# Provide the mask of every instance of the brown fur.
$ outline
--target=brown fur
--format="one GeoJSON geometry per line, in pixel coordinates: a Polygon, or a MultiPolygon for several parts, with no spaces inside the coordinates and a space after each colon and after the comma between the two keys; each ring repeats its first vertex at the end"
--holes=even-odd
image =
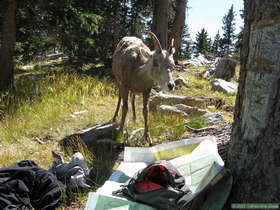
{"type": "Polygon", "coordinates": [[[132,94],[132,98],[133,118],[136,119],[134,101],[135,93],[143,93],[143,111],[145,127],[144,132],[144,137],[146,141],[148,138],[148,124],[147,120],[148,116],[148,105],[150,90],[155,84],[165,88],[167,85],[169,89],[174,89],[174,83],[171,75],[171,71],[174,66],[174,62],[172,57],[174,52],[170,54],[165,50],[162,50],[159,42],[153,33],[149,32],[153,39],[156,50],[152,51],[139,39],[135,37],[124,37],[118,44],[113,56],[113,60],[112,69],[116,79],[119,89],[119,99],[113,121],[115,121],[122,101],[123,104],[122,109],[122,117],[120,125],[120,132],[122,132],[128,108],[128,95],[130,91],[132,94]]]}

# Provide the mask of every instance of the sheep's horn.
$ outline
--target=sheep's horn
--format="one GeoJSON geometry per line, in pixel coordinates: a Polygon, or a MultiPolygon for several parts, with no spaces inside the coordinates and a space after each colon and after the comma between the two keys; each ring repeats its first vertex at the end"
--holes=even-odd
{"type": "Polygon", "coordinates": [[[154,33],[150,31],[145,32],[150,35],[152,38],[156,51],[161,52],[162,52],[162,48],[160,43],[158,39],[154,33]]]}

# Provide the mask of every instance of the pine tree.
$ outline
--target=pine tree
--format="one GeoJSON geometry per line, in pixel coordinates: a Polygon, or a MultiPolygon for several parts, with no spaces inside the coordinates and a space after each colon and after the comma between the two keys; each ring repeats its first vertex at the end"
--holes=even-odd
{"type": "Polygon", "coordinates": [[[221,37],[219,31],[218,31],[214,38],[214,40],[211,47],[211,51],[215,57],[221,56],[221,37]]]}
{"type": "Polygon", "coordinates": [[[197,57],[199,53],[204,54],[206,54],[210,52],[210,40],[208,34],[208,33],[204,27],[201,31],[196,34],[196,40],[194,44],[194,48],[196,55],[197,57]]]}
{"type": "MultiPolygon", "coordinates": [[[[239,54],[240,53],[240,49],[242,44],[242,40],[244,32],[244,26],[242,26],[241,28],[240,26],[240,31],[236,36],[236,40],[237,38],[235,45],[235,52],[239,54]]],[[[244,21],[244,10],[240,10],[240,15],[243,21],[244,21]]]]}
{"type": "Polygon", "coordinates": [[[189,59],[191,57],[192,53],[192,41],[190,36],[189,29],[188,25],[186,24],[184,27],[182,37],[182,43],[180,51],[180,57],[182,58],[189,59]]]}
{"type": "Polygon", "coordinates": [[[222,45],[223,55],[231,55],[234,50],[234,46],[235,34],[234,35],[235,27],[235,14],[234,10],[233,5],[232,5],[228,12],[223,18],[223,27],[222,25],[223,32],[222,45]]]}

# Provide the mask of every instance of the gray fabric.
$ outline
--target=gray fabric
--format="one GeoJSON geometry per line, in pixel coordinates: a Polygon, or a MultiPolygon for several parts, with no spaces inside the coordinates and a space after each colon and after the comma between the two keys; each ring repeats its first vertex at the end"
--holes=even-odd
{"type": "Polygon", "coordinates": [[[77,187],[86,188],[86,189],[91,187],[87,182],[87,178],[89,174],[89,170],[85,162],[85,160],[82,154],[78,152],[71,156],[70,162],[66,163],[64,162],[62,157],[59,155],[53,152],[53,156],[54,160],[52,166],[49,170],[51,172],[56,175],[58,179],[64,183],[67,187],[68,190],[71,190],[77,188],[77,187]]]}

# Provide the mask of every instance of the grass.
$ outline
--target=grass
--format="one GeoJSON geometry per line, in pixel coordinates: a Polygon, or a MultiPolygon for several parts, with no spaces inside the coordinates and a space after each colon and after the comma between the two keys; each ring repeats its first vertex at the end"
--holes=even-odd
{"type": "Polygon", "coordinates": [[[234,106],[235,101],[236,93],[232,94],[228,94],[216,91],[212,91],[210,86],[209,83],[211,79],[207,80],[200,77],[196,75],[191,74],[184,74],[183,77],[185,77],[189,82],[188,86],[186,87],[182,87],[178,92],[178,94],[182,95],[186,95],[196,97],[200,97],[211,98],[222,99],[227,104],[231,106],[234,106]]]}
{"type": "MultiPolygon", "coordinates": [[[[35,161],[39,165],[44,168],[50,168],[52,161],[51,151],[55,151],[61,154],[67,159],[74,151],[69,151],[64,147],[61,146],[61,140],[65,137],[76,133],[85,128],[98,124],[107,122],[112,118],[117,100],[117,89],[111,79],[107,78],[98,78],[76,73],[71,68],[59,63],[42,62],[38,64],[30,64],[16,71],[17,73],[13,90],[0,96],[0,167],[6,166],[20,161],[24,159],[30,159],[35,161]],[[44,66],[44,68],[32,68],[36,66],[44,66]],[[74,113],[82,111],[80,114],[74,113]]],[[[201,117],[192,117],[186,119],[177,115],[162,115],[156,112],[150,112],[149,120],[150,130],[150,135],[154,143],[159,143],[177,140],[188,135],[188,131],[183,124],[187,122],[190,127],[199,128],[208,126],[207,121],[201,117]]],[[[211,91],[208,80],[202,79],[195,75],[204,69],[193,69],[196,74],[191,75],[187,74],[180,74],[189,80],[189,85],[178,90],[174,94],[191,96],[210,97],[222,99],[231,106],[234,106],[235,96],[211,91]]],[[[113,158],[110,153],[105,157],[88,157],[86,152],[81,146],[75,149],[84,153],[87,157],[89,164],[95,165],[95,188],[99,187],[106,179],[114,167],[115,163],[113,158]]],[[[136,129],[143,127],[142,106],[142,98],[137,96],[136,103],[137,121],[133,123],[131,111],[128,114],[126,122],[124,135],[119,137],[119,141],[123,141],[128,136],[136,129]]],[[[81,205],[85,200],[85,194],[81,193],[67,199],[61,209],[68,209],[63,206],[81,205]]],[[[127,143],[131,146],[148,146],[148,143],[142,141],[142,133],[140,132],[137,138],[133,141],[127,143]]],[[[78,145],[77,139],[73,139],[68,145],[78,145]]],[[[225,113],[226,117],[229,122],[232,118],[231,114],[225,113]]],[[[84,71],[92,68],[92,66],[85,66],[84,71]]],[[[208,107],[212,111],[218,111],[214,108],[208,107]]]]}
{"type": "Polygon", "coordinates": [[[49,166],[50,162],[50,158],[46,158],[51,150],[57,149],[57,141],[65,136],[69,135],[84,127],[108,120],[106,113],[101,115],[95,109],[106,110],[106,106],[111,106],[114,100],[115,88],[111,81],[104,79],[103,80],[79,75],[74,73],[70,74],[66,73],[49,73],[43,76],[39,76],[32,80],[28,80],[23,77],[16,79],[14,90],[1,97],[0,106],[1,107],[2,119],[0,123],[0,137],[1,141],[0,154],[0,162],[4,165],[8,165],[16,161],[23,159],[36,159],[38,163],[44,167],[49,166]],[[88,113],[83,115],[71,115],[71,113],[87,109],[88,113]],[[47,144],[41,145],[35,140],[39,138],[47,144]],[[106,100],[106,104],[101,103],[106,100]]]}

